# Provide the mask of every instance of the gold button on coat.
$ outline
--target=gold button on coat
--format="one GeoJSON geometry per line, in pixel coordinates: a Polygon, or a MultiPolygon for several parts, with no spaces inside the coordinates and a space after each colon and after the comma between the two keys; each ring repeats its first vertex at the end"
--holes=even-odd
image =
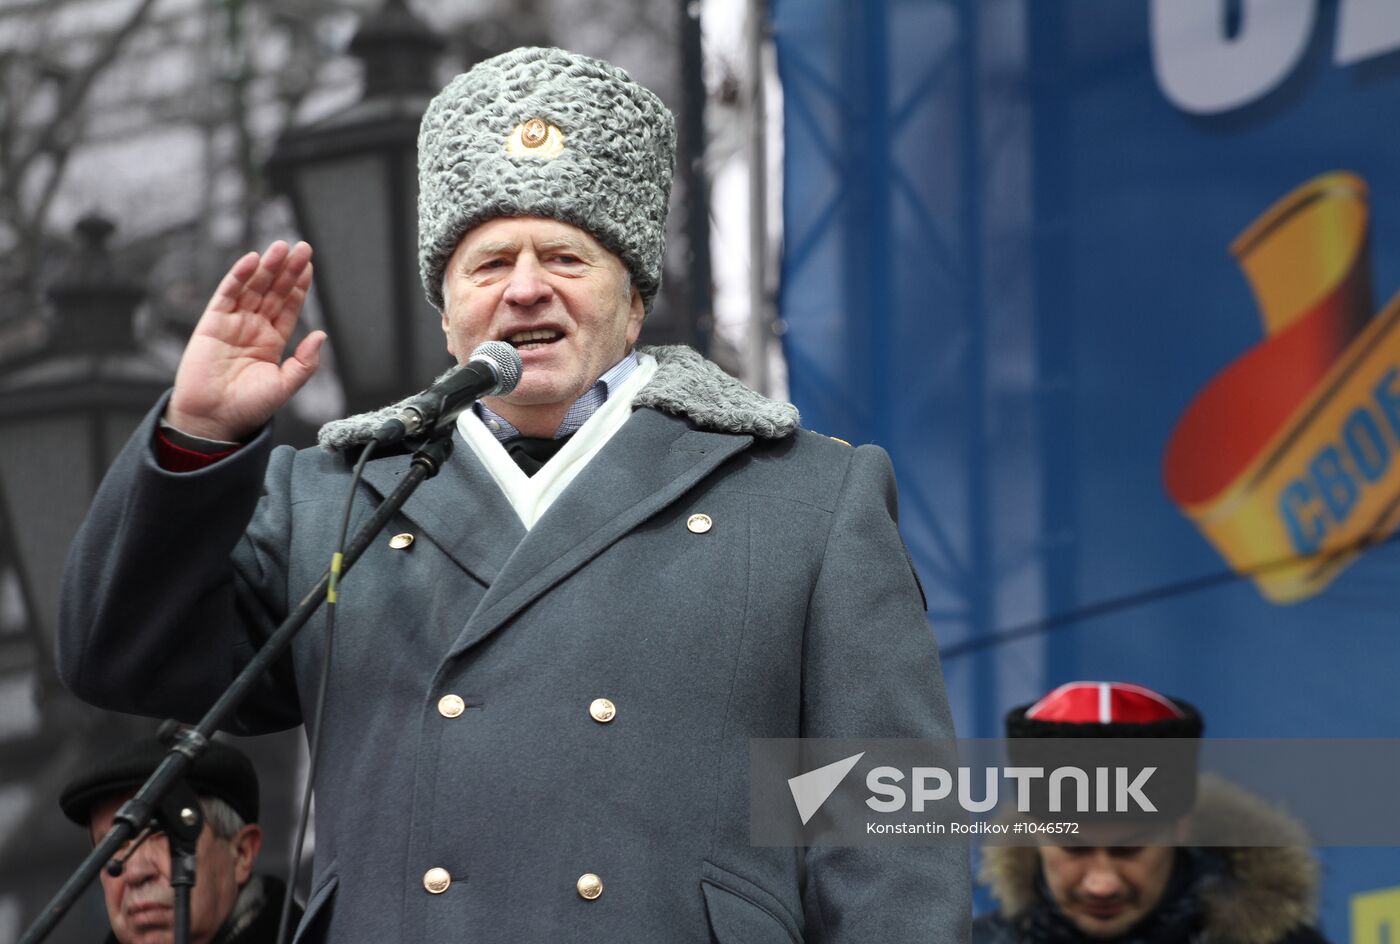
{"type": "Polygon", "coordinates": [[[689,517],[687,521],[687,527],[690,532],[697,534],[703,534],[711,530],[713,523],[712,519],[707,514],[694,514],[689,517]]]}
{"type": "Polygon", "coordinates": [[[407,549],[414,541],[414,535],[410,533],[400,533],[391,537],[389,541],[389,546],[394,549],[407,549]]]}
{"type": "Polygon", "coordinates": [[[577,879],[576,887],[579,895],[586,900],[595,900],[603,893],[603,882],[598,875],[591,873],[585,873],[577,879]]]}
{"type": "Polygon", "coordinates": [[[592,701],[589,707],[589,713],[592,719],[600,723],[608,723],[616,716],[616,706],[610,699],[601,697],[592,701]]]}
{"type": "Polygon", "coordinates": [[[448,694],[441,697],[437,704],[437,709],[442,716],[449,719],[459,717],[465,710],[465,702],[461,697],[455,694],[448,694]]]}
{"type": "Polygon", "coordinates": [[[451,883],[451,876],[444,868],[434,867],[425,872],[423,879],[423,884],[426,890],[433,894],[440,894],[447,890],[451,883]]]}

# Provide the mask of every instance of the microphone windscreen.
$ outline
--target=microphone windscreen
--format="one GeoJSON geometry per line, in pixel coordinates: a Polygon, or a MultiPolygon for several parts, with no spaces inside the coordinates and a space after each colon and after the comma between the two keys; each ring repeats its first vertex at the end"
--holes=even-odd
{"type": "Polygon", "coordinates": [[[490,364],[498,380],[498,384],[490,394],[494,396],[505,396],[515,389],[523,373],[523,364],[519,353],[512,345],[502,341],[487,341],[477,346],[472,352],[468,361],[483,360],[490,364]]]}

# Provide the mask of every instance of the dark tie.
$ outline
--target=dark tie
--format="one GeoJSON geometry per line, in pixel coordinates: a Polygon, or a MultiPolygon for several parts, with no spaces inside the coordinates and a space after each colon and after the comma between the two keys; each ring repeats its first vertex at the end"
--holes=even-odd
{"type": "Polygon", "coordinates": [[[532,476],[557,453],[573,434],[559,438],[538,438],[519,436],[506,440],[503,444],[514,461],[527,476],[532,476]]]}

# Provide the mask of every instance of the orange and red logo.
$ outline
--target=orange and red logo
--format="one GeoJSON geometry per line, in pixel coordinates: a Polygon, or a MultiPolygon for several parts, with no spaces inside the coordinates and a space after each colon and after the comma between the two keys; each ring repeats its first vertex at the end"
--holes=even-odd
{"type": "Polygon", "coordinates": [[[1265,338],[1226,367],[1200,391],[1181,416],[1167,444],[1162,467],[1166,492],[1237,573],[1250,577],[1265,597],[1276,603],[1294,602],[1317,594],[1361,551],[1389,535],[1400,521],[1400,293],[1375,315],[1371,292],[1368,190],[1361,177],[1336,171],[1316,178],[1285,196],[1253,222],[1230,246],[1250,284],[1262,316],[1265,338]]]}

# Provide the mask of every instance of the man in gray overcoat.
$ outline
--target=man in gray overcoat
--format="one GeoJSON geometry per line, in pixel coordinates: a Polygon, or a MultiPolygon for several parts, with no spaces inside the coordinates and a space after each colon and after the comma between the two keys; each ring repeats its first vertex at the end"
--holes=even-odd
{"type": "MultiPolygon", "coordinates": [[[[674,155],[674,120],[656,96],[608,64],[557,50],[522,49],[485,61],[447,85],[426,111],[419,142],[421,272],[452,353],[461,361],[484,340],[514,345],[525,365],[519,386],[460,415],[452,460],[417,492],[343,583],[316,779],[317,837],[313,883],[299,940],[344,942],[848,942],[963,941],[970,899],[965,852],[956,848],[765,848],[749,843],[749,746],[752,738],[952,737],[952,726],[918,582],[897,530],[891,463],[877,446],[852,447],[799,428],[795,408],[759,397],[686,348],[636,349],[637,334],[660,284],[663,234],[674,155]]],[[[327,566],[355,450],[375,421],[356,417],[323,429],[321,450],[270,449],[267,423],[316,368],[324,335],[315,331],[281,359],[311,281],[310,246],[280,243],[236,261],[215,292],[188,345],[174,385],[117,460],[69,557],[58,660],[65,683],[92,703],[127,712],[197,717],[327,566]]],[[[326,639],[312,624],[238,719],[244,734],[311,723],[326,639]]],[[[356,500],[361,518],[407,468],[402,455],[370,460],[356,500]]]]}

